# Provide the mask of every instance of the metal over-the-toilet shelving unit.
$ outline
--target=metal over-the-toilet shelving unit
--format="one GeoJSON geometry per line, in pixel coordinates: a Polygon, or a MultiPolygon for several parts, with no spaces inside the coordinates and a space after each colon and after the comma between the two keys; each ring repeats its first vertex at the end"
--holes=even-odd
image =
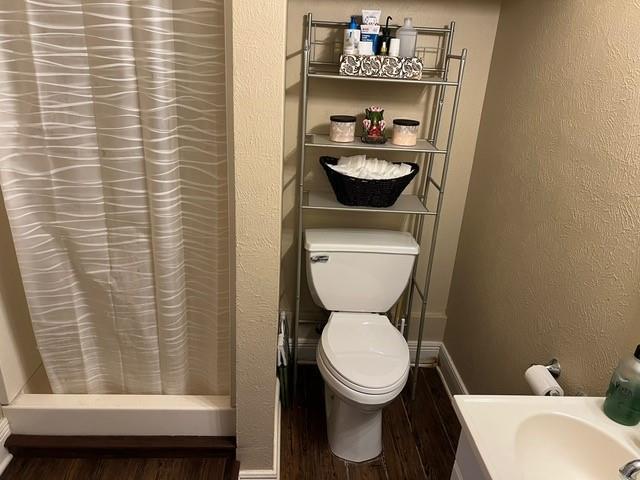
{"type": "MultiPolygon", "coordinates": [[[[420,80],[342,76],[338,74],[341,44],[337,39],[342,37],[342,30],[347,28],[348,23],[314,20],[309,12],[305,17],[305,22],[301,93],[302,107],[300,134],[301,149],[297,174],[298,195],[297,256],[297,275],[294,319],[292,332],[293,348],[293,392],[295,392],[298,378],[298,337],[299,333],[303,253],[303,219],[305,212],[312,210],[361,212],[383,214],[410,215],[409,229],[418,243],[422,237],[426,215],[432,217],[432,233],[428,251],[428,262],[423,283],[417,277],[417,260],[414,265],[411,279],[407,288],[397,305],[403,308],[401,313],[407,322],[404,332],[408,336],[414,292],[421,298],[421,307],[412,381],[412,396],[415,396],[424,327],[439,223],[445,189],[467,52],[464,48],[458,56],[452,53],[455,22],[443,27],[415,27],[418,32],[418,47],[415,54],[423,59],[423,74],[420,80]],[[396,146],[388,142],[381,145],[366,144],[358,140],[351,143],[332,143],[326,135],[307,132],[309,87],[311,81],[356,82],[390,82],[396,87],[417,88],[417,96],[421,91],[419,87],[435,89],[430,107],[428,125],[423,138],[413,147],[396,146]],[[402,152],[418,156],[421,170],[416,180],[418,184],[415,194],[403,194],[393,206],[387,208],[353,207],[340,204],[332,193],[305,190],[305,158],[308,150],[330,148],[402,152]],[[442,121],[446,101],[452,101],[447,139],[441,144],[438,136],[443,127],[442,121]],[[433,203],[429,193],[437,195],[433,203]],[[453,89],[452,95],[447,95],[448,89],[453,89]],[[457,72],[450,71],[457,65],[457,72]],[[435,202],[435,208],[428,208],[435,202]]],[[[362,98],[364,103],[373,99],[362,98]]]]}

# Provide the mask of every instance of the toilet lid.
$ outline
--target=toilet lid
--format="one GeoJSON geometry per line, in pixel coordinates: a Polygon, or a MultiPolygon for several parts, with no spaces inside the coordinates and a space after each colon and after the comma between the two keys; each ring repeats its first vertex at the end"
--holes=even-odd
{"type": "Polygon", "coordinates": [[[400,333],[390,322],[385,315],[362,313],[333,312],[323,332],[320,345],[323,356],[337,374],[358,390],[367,392],[379,390],[387,390],[403,379],[409,367],[409,351],[406,341],[400,333]]]}

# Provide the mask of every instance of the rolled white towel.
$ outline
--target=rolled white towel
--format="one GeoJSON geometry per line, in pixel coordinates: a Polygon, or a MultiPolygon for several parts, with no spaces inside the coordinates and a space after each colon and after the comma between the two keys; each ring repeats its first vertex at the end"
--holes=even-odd
{"type": "Polygon", "coordinates": [[[341,157],[336,165],[329,166],[336,171],[345,175],[357,178],[373,180],[392,179],[402,177],[411,173],[412,165],[404,164],[395,164],[384,160],[373,158],[366,158],[366,155],[357,155],[348,157],[341,157]]]}

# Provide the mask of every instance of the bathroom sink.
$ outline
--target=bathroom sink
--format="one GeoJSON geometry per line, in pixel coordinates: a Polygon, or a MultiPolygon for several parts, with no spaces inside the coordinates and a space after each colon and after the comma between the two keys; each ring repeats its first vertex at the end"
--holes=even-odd
{"type": "Polygon", "coordinates": [[[456,458],[456,470],[452,478],[463,480],[491,479],[496,480],[546,480],[550,479],[597,480],[618,480],[618,469],[632,459],[640,458],[640,427],[627,427],[619,425],[607,418],[602,411],[603,398],[586,397],[468,396],[455,396],[454,404],[463,429],[456,458]]]}
{"type": "Polygon", "coordinates": [[[636,457],[636,453],[611,435],[587,422],[564,414],[554,413],[532,415],[522,422],[517,429],[515,440],[516,460],[521,470],[523,479],[528,480],[547,478],[578,479],[597,479],[616,478],[616,471],[628,461],[636,457]]]}

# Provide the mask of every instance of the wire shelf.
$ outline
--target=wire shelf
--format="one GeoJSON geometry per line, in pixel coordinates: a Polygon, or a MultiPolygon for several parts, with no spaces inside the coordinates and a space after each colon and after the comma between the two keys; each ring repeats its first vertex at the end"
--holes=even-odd
{"type": "MultiPolygon", "coordinates": [[[[313,76],[319,76],[319,74],[337,74],[343,49],[344,30],[349,27],[347,22],[312,21],[311,25],[309,67],[309,73],[313,76]]],[[[438,27],[428,27],[414,26],[418,33],[415,56],[421,59],[423,63],[423,75],[438,77],[442,80],[446,71],[446,58],[448,51],[449,37],[453,34],[452,26],[438,27]]],[[[392,34],[401,26],[394,24],[389,26],[392,34]]],[[[435,82],[422,82],[429,84],[435,82]]]]}

